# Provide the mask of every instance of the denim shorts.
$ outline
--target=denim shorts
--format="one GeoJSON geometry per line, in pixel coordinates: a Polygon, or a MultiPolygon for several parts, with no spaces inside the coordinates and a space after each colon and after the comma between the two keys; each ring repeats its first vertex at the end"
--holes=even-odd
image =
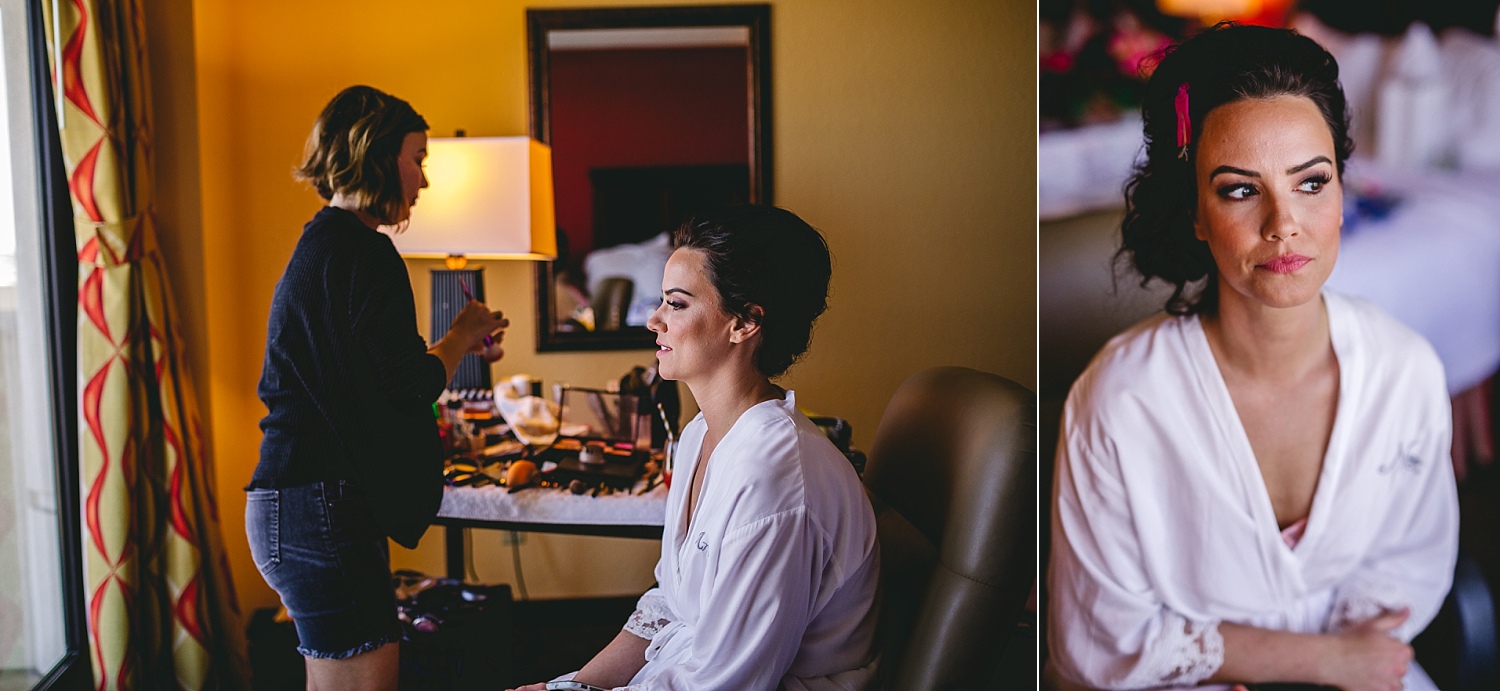
{"type": "Polygon", "coordinates": [[[246,529],[253,560],[268,584],[277,592],[294,623],[300,640],[298,651],[307,658],[344,659],[374,650],[401,637],[391,576],[387,538],[375,523],[370,499],[352,483],[341,479],[286,488],[248,490],[246,529]]]}

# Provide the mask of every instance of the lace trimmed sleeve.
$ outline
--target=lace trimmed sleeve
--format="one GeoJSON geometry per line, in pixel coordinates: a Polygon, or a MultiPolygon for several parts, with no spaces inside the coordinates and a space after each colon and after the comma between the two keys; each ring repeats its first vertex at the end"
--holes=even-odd
{"type": "Polygon", "coordinates": [[[1128,683],[1129,687],[1194,686],[1211,675],[1222,666],[1224,658],[1224,643],[1216,622],[1202,623],[1192,621],[1174,613],[1166,613],[1163,628],[1153,647],[1158,653],[1154,662],[1137,668],[1128,683]]]}
{"type": "MultiPolygon", "coordinates": [[[[1399,589],[1391,584],[1378,582],[1373,579],[1356,577],[1337,589],[1334,604],[1330,612],[1326,627],[1328,633],[1340,633],[1372,618],[1407,607],[1406,599],[1399,595],[1399,589]]],[[[1409,640],[1417,631],[1407,631],[1408,627],[1404,624],[1393,633],[1400,639],[1409,640]]]]}
{"type": "Polygon", "coordinates": [[[673,616],[664,596],[659,588],[653,588],[645,593],[638,601],[637,608],[628,619],[623,630],[646,640],[652,640],[663,629],[673,622],[673,616]]]}
{"type": "Polygon", "coordinates": [[[1139,689],[1192,686],[1215,674],[1224,664],[1224,643],[1217,618],[1200,610],[1190,615],[1172,608],[1161,598],[1161,584],[1148,573],[1120,457],[1106,430],[1093,429],[1096,422],[1074,422],[1068,418],[1058,455],[1053,524],[1053,549],[1049,571],[1051,621],[1062,623],[1052,627],[1048,642],[1053,656],[1049,663],[1061,677],[1086,688],[1139,689]]]}

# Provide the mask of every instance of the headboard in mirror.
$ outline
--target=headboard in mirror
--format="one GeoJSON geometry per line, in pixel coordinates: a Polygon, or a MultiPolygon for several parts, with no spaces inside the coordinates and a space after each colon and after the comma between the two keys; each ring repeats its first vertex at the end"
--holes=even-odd
{"type": "Polygon", "coordinates": [[[696,211],[721,204],[771,203],[770,6],[754,5],[527,10],[532,136],[552,147],[559,259],[536,264],[538,352],[652,348],[656,337],[643,326],[660,299],[660,278],[670,247],[670,232],[696,211]]]}

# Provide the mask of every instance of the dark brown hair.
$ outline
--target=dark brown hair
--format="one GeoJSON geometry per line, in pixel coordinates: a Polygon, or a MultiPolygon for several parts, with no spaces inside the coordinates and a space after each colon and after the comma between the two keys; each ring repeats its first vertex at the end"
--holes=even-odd
{"type": "Polygon", "coordinates": [[[348,197],[363,211],[388,225],[400,217],[408,202],[402,194],[398,158],[406,134],[427,131],[428,123],[406,101],[371,87],[362,85],[345,88],[329,102],[317,119],[307,141],[303,163],[293,172],[296,179],[312,184],[323,199],[330,200],[338,193],[348,197]]]}
{"type": "Polygon", "coordinates": [[[826,310],[832,258],[822,234],[790,211],[770,206],[749,205],[717,210],[692,217],[675,232],[674,245],[679,248],[690,248],[704,252],[711,282],[726,313],[760,326],[761,341],[755,355],[757,370],[766,377],[778,377],[800,358],[810,344],[813,322],[826,310]]]}
{"type": "Polygon", "coordinates": [[[1338,82],[1338,66],[1332,55],[1312,40],[1291,30],[1237,25],[1225,21],[1167,50],[1150,78],[1143,106],[1145,156],[1125,187],[1126,214],[1122,224],[1122,245],[1115,259],[1133,267],[1142,277],[1142,287],[1157,278],[1174,287],[1165,310],[1180,315],[1217,311],[1217,267],[1206,243],[1196,237],[1194,227],[1197,199],[1194,159],[1206,116],[1218,106],[1243,100],[1293,96],[1307,97],[1318,107],[1333,138],[1337,171],[1340,176],[1353,149],[1345,97],[1338,82]],[[1178,144],[1175,102],[1180,86],[1188,84],[1190,136],[1185,159],[1178,144]],[[1197,293],[1189,294],[1189,286],[1204,281],[1197,293]]]}

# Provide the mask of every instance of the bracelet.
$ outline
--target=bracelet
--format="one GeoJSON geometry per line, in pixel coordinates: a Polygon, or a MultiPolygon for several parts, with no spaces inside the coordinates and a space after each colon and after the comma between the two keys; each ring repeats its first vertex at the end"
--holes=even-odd
{"type": "Polygon", "coordinates": [[[555,681],[547,683],[545,688],[549,691],[609,691],[608,689],[577,681],[568,680],[566,681],[555,681]]]}

